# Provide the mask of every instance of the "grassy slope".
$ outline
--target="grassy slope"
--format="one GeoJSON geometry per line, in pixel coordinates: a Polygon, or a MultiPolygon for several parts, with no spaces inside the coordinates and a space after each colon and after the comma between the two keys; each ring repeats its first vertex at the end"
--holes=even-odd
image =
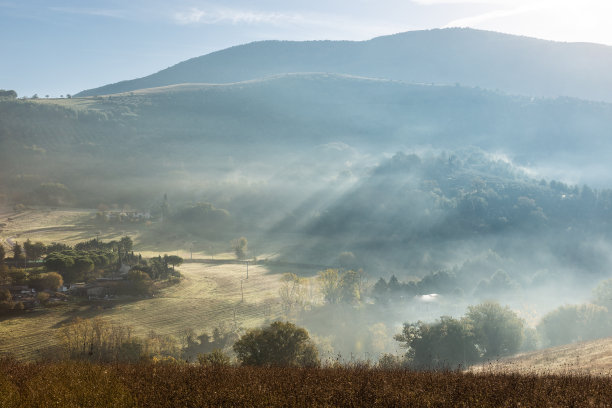
{"type": "Polygon", "coordinates": [[[476,372],[495,372],[532,374],[565,374],[570,373],[604,375],[612,375],[612,337],[602,339],[559,346],[522,354],[474,367],[472,370],[476,372]]]}
{"type": "MultiPolygon", "coordinates": [[[[119,324],[131,326],[139,336],[153,330],[161,334],[169,334],[179,338],[182,330],[192,328],[198,333],[223,325],[230,327],[235,325],[246,328],[259,326],[267,319],[273,319],[279,316],[278,295],[279,275],[268,271],[266,267],[259,265],[249,266],[249,279],[243,282],[244,302],[241,301],[241,279],[245,277],[245,266],[240,264],[210,265],[199,263],[186,263],[179,268],[185,278],[180,284],[162,290],[157,297],[124,303],[112,302],[81,306],[69,305],[27,313],[18,317],[0,320],[0,354],[8,352],[20,358],[30,359],[40,357],[50,347],[56,344],[54,333],[62,324],[77,316],[89,318],[97,316],[119,324]]],[[[7,247],[7,238],[22,241],[29,237],[32,241],[41,240],[45,242],[58,241],[72,244],[90,238],[95,232],[83,220],[84,211],[28,211],[19,215],[7,215],[12,219],[0,234],[0,239],[7,247]]],[[[103,233],[102,239],[117,239],[122,231],[103,233]]],[[[157,252],[145,251],[144,256],[153,256],[159,253],[177,253],[161,249],[157,252]]],[[[194,258],[206,258],[211,255],[194,252],[194,258]]],[[[215,254],[215,259],[230,258],[230,254],[215,254]]],[[[186,259],[189,255],[185,252],[179,252],[186,259]]]]}

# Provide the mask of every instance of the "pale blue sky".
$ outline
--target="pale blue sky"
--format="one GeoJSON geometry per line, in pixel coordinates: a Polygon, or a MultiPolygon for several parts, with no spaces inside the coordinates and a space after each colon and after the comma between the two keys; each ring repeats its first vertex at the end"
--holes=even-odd
{"type": "Polygon", "coordinates": [[[59,96],[114,82],[148,75],[184,60],[234,45],[265,39],[300,40],[334,39],[359,40],[410,30],[457,26],[466,26],[561,41],[584,41],[612,44],[612,0],[326,0],[294,1],[266,0],[262,1],[234,0],[223,1],[177,0],[173,1],[151,0],[0,0],[0,89],[15,89],[20,96],[43,95],[59,96]]]}

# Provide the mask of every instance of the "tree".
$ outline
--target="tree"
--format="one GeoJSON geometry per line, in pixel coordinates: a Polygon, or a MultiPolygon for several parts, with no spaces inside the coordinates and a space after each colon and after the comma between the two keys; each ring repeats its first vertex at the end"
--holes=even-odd
{"type": "Polygon", "coordinates": [[[7,313],[15,308],[15,304],[12,299],[12,296],[9,290],[5,288],[0,288],[0,315],[7,313]]]}
{"type": "Polygon", "coordinates": [[[521,346],[523,335],[523,330],[524,322],[517,314],[507,307],[503,307],[495,302],[486,302],[479,305],[468,307],[468,312],[466,316],[472,326],[476,345],[484,358],[493,358],[513,354],[517,352],[521,346]]]}
{"type": "Polygon", "coordinates": [[[1,244],[0,246],[0,263],[3,263],[6,255],[4,247],[1,244]]]}
{"type": "Polygon", "coordinates": [[[372,288],[372,296],[377,300],[375,301],[384,303],[384,302],[388,301],[389,295],[389,289],[388,284],[385,279],[381,277],[372,288]]]}
{"type": "Polygon", "coordinates": [[[319,272],[319,275],[317,279],[320,286],[321,293],[322,293],[324,298],[328,303],[335,304],[340,302],[342,295],[340,280],[339,274],[337,269],[327,269],[327,270],[319,272]]]}
{"type": "Polygon", "coordinates": [[[26,255],[29,260],[37,260],[41,258],[44,254],[46,249],[44,244],[41,242],[32,243],[29,238],[24,244],[23,248],[25,251],[26,255]]]}
{"type": "Polygon", "coordinates": [[[341,300],[345,302],[352,303],[358,303],[361,299],[364,288],[363,275],[363,271],[354,271],[350,270],[342,273],[340,277],[340,282],[341,300]]]}
{"type": "Polygon", "coordinates": [[[9,269],[7,265],[2,263],[0,263],[0,286],[5,285],[10,283],[9,274],[9,269]]]}
{"type": "Polygon", "coordinates": [[[310,339],[307,331],[291,323],[278,321],[265,328],[249,330],[233,345],[233,349],[239,361],[244,365],[285,366],[293,366],[310,367],[319,365],[318,351],[310,339]]]}
{"type": "Polygon", "coordinates": [[[11,268],[8,272],[8,276],[11,281],[12,284],[20,285],[24,285],[27,284],[28,276],[27,271],[26,273],[25,269],[11,268]]]}
{"type": "Polygon", "coordinates": [[[74,265],[74,259],[67,255],[57,252],[49,254],[44,261],[45,266],[48,271],[56,271],[64,276],[74,265]]]}
{"type": "Polygon", "coordinates": [[[56,290],[63,285],[63,279],[61,275],[56,272],[50,272],[32,276],[31,276],[29,280],[28,285],[33,288],[40,291],[45,290],[56,290]]]}
{"type": "Polygon", "coordinates": [[[299,308],[303,307],[306,301],[306,290],[305,286],[306,280],[292,273],[285,273],[281,278],[281,286],[279,290],[279,294],[281,299],[281,305],[286,316],[289,315],[293,309],[297,307],[299,308]]]}
{"type": "Polygon", "coordinates": [[[13,254],[13,258],[15,261],[24,259],[23,252],[21,245],[17,242],[16,241],[12,248],[13,254]]]}
{"type": "Polygon", "coordinates": [[[540,333],[545,346],[554,346],[566,344],[577,341],[582,341],[605,337],[612,335],[612,324],[609,312],[605,307],[591,304],[581,304],[579,305],[568,305],[562,306],[554,310],[543,317],[537,327],[538,332],[540,333]]]}
{"type": "Polygon", "coordinates": [[[246,238],[244,236],[232,241],[232,247],[238,259],[245,259],[248,248],[248,242],[246,238]]]}
{"type": "Polygon", "coordinates": [[[119,243],[119,247],[121,251],[125,254],[132,251],[133,247],[133,243],[132,239],[128,236],[122,237],[119,243]]]}
{"type": "Polygon", "coordinates": [[[17,93],[13,90],[6,90],[0,89],[0,99],[16,99],[17,97],[17,93]]]}
{"type": "Polygon", "coordinates": [[[319,272],[318,280],[323,297],[328,303],[335,304],[342,302],[356,303],[360,300],[364,290],[363,271],[352,271],[352,270],[341,272],[337,269],[329,269],[319,272]]]}
{"type": "Polygon", "coordinates": [[[93,260],[87,256],[79,256],[74,259],[74,264],[71,270],[72,274],[65,276],[66,280],[73,282],[79,280],[79,281],[85,279],[86,275],[93,271],[95,266],[93,260]]]}
{"type": "Polygon", "coordinates": [[[130,270],[127,277],[133,288],[133,289],[136,294],[147,295],[152,292],[152,287],[153,283],[149,275],[145,272],[138,270],[130,270]]]}
{"type": "Polygon", "coordinates": [[[599,283],[593,292],[594,303],[598,305],[603,306],[607,308],[609,312],[612,312],[612,279],[608,279],[599,283]]]}
{"type": "Polygon", "coordinates": [[[172,265],[173,271],[175,267],[176,266],[180,266],[183,262],[183,258],[179,256],[173,255],[164,255],[164,259],[166,263],[172,265]]]}
{"type": "Polygon", "coordinates": [[[433,323],[426,323],[421,321],[414,323],[405,323],[402,332],[394,337],[396,341],[403,342],[402,347],[408,350],[405,356],[408,363],[413,367],[421,369],[442,368],[455,368],[462,365],[466,366],[479,360],[479,353],[476,347],[474,335],[469,321],[465,319],[458,320],[447,316],[442,316],[439,320],[433,323]]]}

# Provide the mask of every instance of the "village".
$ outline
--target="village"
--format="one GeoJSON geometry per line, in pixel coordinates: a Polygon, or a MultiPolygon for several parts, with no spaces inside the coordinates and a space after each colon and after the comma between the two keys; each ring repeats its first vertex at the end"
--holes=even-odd
{"type": "Polygon", "coordinates": [[[12,247],[13,257],[5,257],[4,247],[0,253],[0,315],[40,310],[74,301],[80,302],[125,300],[150,297],[161,287],[176,283],[180,280],[180,274],[174,267],[182,263],[182,257],[166,255],[147,260],[132,251],[132,240],[127,236],[118,241],[102,242],[96,239],[78,243],[73,247],[58,242],[46,246],[40,242],[33,243],[28,240],[22,245],[15,241],[12,247]]]}

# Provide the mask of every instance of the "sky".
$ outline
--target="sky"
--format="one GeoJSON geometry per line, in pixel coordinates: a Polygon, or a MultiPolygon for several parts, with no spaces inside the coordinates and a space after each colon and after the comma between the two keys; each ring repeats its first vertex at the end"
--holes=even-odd
{"type": "Polygon", "coordinates": [[[413,30],[452,27],[468,27],[567,42],[592,42],[612,45],[612,1],[608,0],[288,0],[212,0],[208,1],[192,0],[0,0],[0,89],[13,89],[21,96],[57,97],[116,82],[146,76],[185,60],[235,45],[262,40],[365,40],[378,36],[413,30]]]}

